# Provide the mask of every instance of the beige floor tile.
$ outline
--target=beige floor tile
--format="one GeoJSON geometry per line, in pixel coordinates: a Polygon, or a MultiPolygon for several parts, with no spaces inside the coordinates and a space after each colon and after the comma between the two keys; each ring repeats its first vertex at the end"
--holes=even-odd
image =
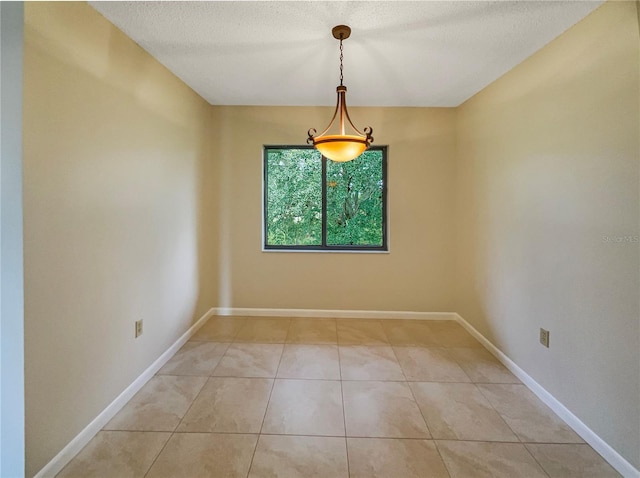
{"type": "Polygon", "coordinates": [[[335,319],[316,319],[311,318],[307,319],[292,319],[291,324],[286,340],[287,343],[310,344],[337,344],[337,328],[335,319]]]}
{"type": "Polygon", "coordinates": [[[341,345],[387,345],[389,341],[385,334],[380,321],[376,320],[340,319],[337,322],[337,327],[338,343],[341,345]]]}
{"type": "Polygon", "coordinates": [[[278,318],[251,318],[246,320],[244,327],[238,333],[235,338],[234,342],[257,343],[284,343],[289,329],[290,319],[278,318]]]}
{"type": "Polygon", "coordinates": [[[276,374],[284,345],[282,344],[265,344],[237,343],[231,345],[226,352],[213,372],[212,376],[245,377],[259,377],[274,378],[276,374]]]}
{"type": "Polygon", "coordinates": [[[518,442],[517,437],[474,384],[460,383],[412,382],[410,386],[431,433],[435,439],[449,439],[518,442]]]}
{"type": "Polygon", "coordinates": [[[229,343],[201,342],[187,342],[160,370],[157,374],[182,375],[209,376],[218,364],[228,347],[229,343]]]}
{"type": "Polygon", "coordinates": [[[278,378],[319,379],[340,380],[339,354],[337,345],[308,345],[286,344],[284,350],[278,371],[278,378]]]}
{"type": "Polygon", "coordinates": [[[116,478],[143,477],[172,434],[164,432],[136,432],[114,431],[100,431],[84,448],[56,477],[63,478],[116,478]]]}
{"type": "Polygon", "coordinates": [[[340,346],[340,366],[343,380],[368,380],[405,381],[405,377],[394,353],[393,349],[389,346],[340,346]]]}
{"type": "Polygon", "coordinates": [[[378,477],[447,476],[447,469],[452,478],[495,477],[607,478],[620,475],[457,323],[450,321],[214,317],[207,322],[57,476],[64,477],[94,477],[107,478],[181,476],[221,476],[346,477],[350,471],[352,477],[378,477]]]}
{"type": "Polygon", "coordinates": [[[208,379],[204,377],[161,375],[152,378],[142,388],[103,429],[110,430],[173,431],[180,421],[208,379]]]}
{"type": "Polygon", "coordinates": [[[349,478],[345,441],[345,438],[327,437],[287,436],[261,435],[258,444],[248,478],[272,478],[276,477],[289,478],[349,478]]]}
{"type": "Polygon", "coordinates": [[[394,347],[395,353],[407,379],[411,381],[465,382],[472,381],[457,363],[448,353],[447,349],[430,347],[394,347]]]}
{"type": "Polygon", "coordinates": [[[402,438],[431,438],[419,409],[407,384],[400,382],[360,381],[344,381],[343,386],[344,406],[347,435],[351,437],[379,437],[402,438]]]}
{"type": "Polygon", "coordinates": [[[535,460],[522,444],[512,443],[479,442],[459,441],[436,441],[438,448],[452,478],[546,478],[547,476],[535,460]]]}
{"type": "Polygon", "coordinates": [[[180,432],[219,432],[242,433],[259,433],[273,383],[273,379],[255,378],[245,378],[211,377],[203,388],[177,429],[180,432]]]}
{"type": "Polygon", "coordinates": [[[434,443],[429,440],[383,439],[368,438],[347,438],[350,478],[448,478],[449,475],[434,443]]]}
{"type": "Polygon", "coordinates": [[[345,435],[340,381],[310,380],[289,380],[277,379],[272,392],[261,433],[272,434],[342,436],[345,435]]]}
{"type": "Polygon", "coordinates": [[[433,335],[433,342],[436,346],[445,347],[461,347],[484,348],[479,342],[465,330],[461,325],[454,321],[447,320],[429,321],[429,327],[433,335]]]}
{"type": "Polygon", "coordinates": [[[190,340],[195,341],[232,342],[234,338],[240,330],[245,325],[245,319],[233,317],[212,317],[198,330],[190,340]]]}
{"type": "Polygon", "coordinates": [[[525,446],[536,459],[551,478],[611,478],[620,477],[621,475],[587,444],[526,444],[525,446]]]}
{"type": "Polygon", "coordinates": [[[489,352],[485,349],[477,348],[449,348],[448,351],[451,357],[455,360],[471,379],[474,383],[520,383],[520,380],[505,367],[489,352]]]}
{"type": "Polygon", "coordinates": [[[173,478],[177,477],[200,478],[243,478],[247,476],[258,437],[258,435],[195,433],[194,433],[175,433],[171,438],[145,478],[173,478]]]}
{"type": "Polygon", "coordinates": [[[550,409],[523,385],[513,384],[478,384],[479,388],[522,441],[529,442],[564,443],[583,443],[582,439],[550,409]]]}
{"type": "Polygon", "coordinates": [[[381,320],[382,327],[391,345],[412,346],[429,346],[435,344],[431,330],[429,328],[428,321],[399,319],[397,320],[381,320]]]}

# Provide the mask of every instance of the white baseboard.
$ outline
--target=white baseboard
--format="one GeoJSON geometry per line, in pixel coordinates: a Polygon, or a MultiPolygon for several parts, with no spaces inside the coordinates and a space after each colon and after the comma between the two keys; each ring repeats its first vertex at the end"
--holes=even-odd
{"type": "Polygon", "coordinates": [[[215,309],[216,315],[223,316],[237,316],[252,317],[256,316],[269,317],[288,317],[311,318],[334,318],[357,319],[403,319],[426,320],[456,320],[457,314],[450,312],[426,312],[404,311],[385,311],[363,310],[336,310],[314,309],[287,309],[265,308],[242,308],[220,307],[215,309]]]}
{"type": "Polygon", "coordinates": [[[195,323],[136,379],[88,425],[70,442],[44,467],[33,478],[46,478],[55,477],[88,443],[125,405],[188,340],[215,312],[213,308],[208,311],[195,323]]]}
{"type": "Polygon", "coordinates": [[[562,419],[583,439],[622,475],[626,478],[640,478],[640,471],[630,463],[594,432],[559,401],[500,350],[487,339],[476,329],[457,313],[455,319],[507,368],[562,419]]]}
{"type": "Polygon", "coordinates": [[[221,307],[210,309],[155,361],[41,470],[33,478],[45,478],[54,477],[122,408],[188,340],[212,315],[226,316],[328,318],[387,319],[442,320],[454,320],[458,322],[544,402],[620,473],[626,478],[640,478],[640,472],[531,377],[457,313],[444,312],[440,313],[426,312],[400,311],[335,310],[299,309],[238,308],[221,307]]]}

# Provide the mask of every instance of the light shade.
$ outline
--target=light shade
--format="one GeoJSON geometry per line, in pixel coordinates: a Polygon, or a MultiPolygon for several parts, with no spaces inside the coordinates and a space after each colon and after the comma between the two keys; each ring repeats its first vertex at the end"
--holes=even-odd
{"type": "Polygon", "coordinates": [[[345,162],[353,160],[362,154],[368,147],[366,139],[360,136],[350,135],[326,135],[314,139],[314,146],[324,157],[337,162],[345,162]]]}
{"type": "Polygon", "coordinates": [[[325,130],[318,134],[314,127],[308,130],[307,144],[311,144],[327,159],[338,162],[345,162],[353,160],[362,154],[370,145],[373,141],[372,128],[367,127],[361,132],[355,127],[348,114],[346,102],[347,87],[343,85],[342,41],[350,36],[351,30],[347,25],[338,25],[332,29],[333,36],[340,41],[340,85],[336,88],[337,94],[337,102],[333,117],[325,130]],[[337,118],[339,123],[339,134],[328,134],[337,118]],[[353,130],[351,134],[346,134],[347,125],[353,130]]]}

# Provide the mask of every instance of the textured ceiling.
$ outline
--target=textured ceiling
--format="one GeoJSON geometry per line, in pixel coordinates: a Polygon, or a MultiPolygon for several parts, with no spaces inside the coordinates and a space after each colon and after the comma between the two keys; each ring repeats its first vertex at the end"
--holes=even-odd
{"type": "Polygon", "coordinates": [[[352,36],[344,42],[344,73],[348,104],[374,106],[457,106],[545,45],[600,5],[603,1],[333,1],[230,1],[204,2],[89,2],[102,14],[213,105],[333,105],[339,76],[338,43],[331,35],[331,27],[343,23],[352,26],[352,36]]]}

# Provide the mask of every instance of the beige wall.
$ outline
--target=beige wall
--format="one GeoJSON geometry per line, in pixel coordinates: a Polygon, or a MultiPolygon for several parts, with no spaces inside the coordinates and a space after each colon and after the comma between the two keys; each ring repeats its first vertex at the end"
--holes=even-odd
{"type": "Polygon", "coordinates": [[[639,236],[638,159],[639,155],[638,26],[634,3],[609,3],[459,108],[352,108],[352,116],[357,126],[373,125],[376,144],[389,144],[390,254],[286,253],[261,251],[262,151],[263,144],[303,144],[308,127],[324,127],[333,108],[211,107],[86,4],[26,3],[25,8],[24,105],[24,201],[27,476],[34,475],[211,306],[231,307],[457,311],[638,468],[640,377],[638,243],[603,243],[602,236],[639,236]],[[538,327],[551,330],[551,349],[537,344],[538,327]],[[145,319],[144,336],[133,339],[133,321],[145,319]]]}
{"type": "Polygon", "coordinates": [[[213,175],[207,158],[210,106],[88,5],[81,3],[25,3],[24,94],[24,200],[27,476],[33,476],[185,331],[193,321],[214,305],[216,287],[214,248],[213,175]],[[144,335],[134,340],[134,322],[144,318],[144,335]]]}
{"type": "Polygon", "coordinates": [[[454,248],[453,187],[455,160],[455,110],[443,108],[354,108],[350,110],[354,122],[358,127],[373,126],[376,145],[389,145],[388,182],[389,194],[390,254],[261,252],[261,236],[262,220],[262,149],[265,144],[305,144],[307,128],[323,128],[332,116],[333,108],[279,107],[214,107],[215,159],[220,169],[220,250],[219,305],[225,307],[447,311],[453,311],[453,272],[454,248]]]}
{"type": "Polygon", "coordinates": [[[636,467],[640,467],[640,438],[639,243],[603,243],[603,237],[639,236],[639,33],[635,2],[609,2],[458,109],[457,213],[459,243],[457,249],[457,311],[636,467]],[[549,350],[537,342],[539,326],[551,330],[549,350]]]}

